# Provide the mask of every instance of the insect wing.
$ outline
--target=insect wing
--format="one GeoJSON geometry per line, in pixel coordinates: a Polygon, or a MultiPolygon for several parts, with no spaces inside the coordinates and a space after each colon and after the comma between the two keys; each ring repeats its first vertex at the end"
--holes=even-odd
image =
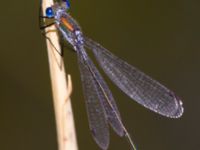
{"type": "Polygon", "coordinates": [[[88,67],[85,63],[82,55],[78,52],[78,61],[81,74],[81,78],[83,86],[84,93],[86,104],[87,111],[89,122],[90,129],[92,133],[93,137],[98,145],[103,149],[107,149],[107,148],[109,144],[109,133],[108,126],[104,111],[103,107],[99,100],[98,101],[97,89],[95,81],[88,67]]]}
{"type": "MultiPolygon", "coordinates": [[[[99,99],[102,103],[106,113],[106,118],[107,116],[108,121],[114,130],[119,136],[123,136],[125,134],[124,131],[124,127],[121,120],[120,114],[115,101],[110,90],[107,85],[103,78],[100,74],[96,67],[95,67],[93,63],[89,58],[86,53],[85,53],[85,57],[87,58],[86,64],[87,62],[88,67],[89,67],[92,74],[93,75],[97,85],[97,91],[99,98],[99,99]]],[[[86,51],[82,50],[82,52],[84,52],[86,51]]]]}
{"type": "Polygon", "coordinates": [[[111,80],[125,93],[131,98],[138,102],[138,103],[151,110],[165,116],[173,118],[177,118],[181,116],[183,112],[182,102],[174,93],[158,82],[154,80],[137,69],[114,55],[104,48],[101,45],[86,37],[85,38],[85,46],[93,51],[94,54],[98,62],[103,69],[104,71],[111,80]]]}

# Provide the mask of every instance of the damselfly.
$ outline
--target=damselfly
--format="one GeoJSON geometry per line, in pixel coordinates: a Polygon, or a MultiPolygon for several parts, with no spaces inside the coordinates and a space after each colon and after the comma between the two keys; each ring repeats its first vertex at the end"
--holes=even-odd
{"type": "MultiPolygon", "coordinates": [[[[47,19],[53,19],[53,23],[46,25],[41,25],[40,28],[42,30],[52,25],[55,25],[61,35],[73,48],[77,55],[83,88],[86,104],[90,130],[91,130],[93,137],[97,144],[104,150],[108,148],[109,142],[109,124],[120,137],[126,136],[131,145],[132,149],[136,149],[127,130],[122,122],[120,114],[111,92],[103,78],[89,57],[85,50],[85,48],[91,49],[101,67],[114,84],[132,99],[147,108],[161,115],[172,118],[177,118],[181,116],[183,112],[182,102],[174,93],[164,86],[129,64],[115,56],[106,49],[96,42],[85,36],[84,36],[80,27],[76,21],[68,14],[69,6],[69,0],[64,0],[46,8],[46,16],[40,16],[40,19],[46,18],[47,19]]],[[[41,13],[41,6],[40,11],[41,13]]]]}

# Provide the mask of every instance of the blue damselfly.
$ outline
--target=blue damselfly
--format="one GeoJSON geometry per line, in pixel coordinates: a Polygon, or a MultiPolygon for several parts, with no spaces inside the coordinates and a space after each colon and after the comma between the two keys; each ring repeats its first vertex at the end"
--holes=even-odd
{"type": "Polygon", "coordinates": [[[183,112],[182,101],[170,90],[158,82],[114,55],[102,46],[84,35],[79,25],[68,13],[69,7],[69,0],[64,0],[60,2],[57,2],[53,5],[46,8],[46,16],[40,16],[40,19],[46,18],[47,19],[53,19],[52,23],[45,25],[41,24],[40,29],[42,30],[52,25],[55,25],[63,39],[71,45],[77,54],[83,88],[86,104],[90,130],[91,130],[93,137],[97,144],[104,150],[108,148],[109,142],[109,124],[113,129],[121,137],[126,136],[131,145],[132,149],[136,149],[121,119],[121,117],[111,92],[103,78],[86,52],[85,48],[91,49],[101,67],[114,84],[132,99],[147,108],[161,115],[172,118],[177,118],[181,116],[183,112]]]}

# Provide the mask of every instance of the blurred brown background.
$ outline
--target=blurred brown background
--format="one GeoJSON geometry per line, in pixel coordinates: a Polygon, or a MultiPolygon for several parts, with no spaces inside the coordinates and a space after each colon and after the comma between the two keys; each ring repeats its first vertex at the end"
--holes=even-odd
{"type": "MultiPolygon", "coordinates": [[[[195,150],[199,148],[200,130],[200,62],[200,16],[199,1],[195,0],[188,1],[184,0],[180,1],[176,0],[126,0],[122,1],[118,0],[89,0],[79,1],[71,0],[71,15],[75,17],[81,25],[84,33],[103,45],[115,54],[159,81],[177,93],[183,100],[185,111],[183,117],[177,120],[165,118],[154,113],[142,107],[129,98],[107,80],[119,107],[124,123],[135,141],[139,150],[195,150]]],[[[45,41],[38,28],[38,14],[39,0],[32,0],[10,1],[1,1],[0,10],[1,21],[0,28],[0,44],[1,42],[0,58],[0,150],[56,150],[57,146],[52,99],[47,56],[45,41]]],[[[72,99],[78,142],[80,150],[99,150],[90,133],[89,129],[80,80],[79,72],[76,60],[76,54],[69,49],[66,49],[65,54],[66,68],[68,73],[72,75],[74,89],[72,99]]],[[[125,139],[119,137],[111,131],[111,141],[109,150],[120,150],[130,149],[125,139]]]]}

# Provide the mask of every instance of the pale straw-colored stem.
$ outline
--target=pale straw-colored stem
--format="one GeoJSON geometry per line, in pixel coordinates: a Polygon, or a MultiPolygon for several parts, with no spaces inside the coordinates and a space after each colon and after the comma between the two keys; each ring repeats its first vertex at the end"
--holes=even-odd
{"type": "MultiPolygon", "coordinates": [[[[54,102],[55,116],[57,131],[58,146],[59,150],[77,150],[78,148],[76,138],[72,109],[71,107],[70,96],[72,89],[71,79],[69,75],[68,78],[68,85],[67,87],[66,77],[63,59],[62,58],[59,53],[55,50],[55,48],[60,51],[60,47],[58,37],[56,32],[55,31],[55,26],[52,26],[45,29],[47,33],[46,36],[49,37],[50,41],[47,38],[47,45],[49,61],[50,73],[52,87],[53,97],[54,102]],[[49,42],[52,41],[53,45],[49,42]]],[[[43,0],[42,9],[43,7],[43,15],[44,13],[46,8],[49,7],[53,4],[53,0],[43,0]]]]}

